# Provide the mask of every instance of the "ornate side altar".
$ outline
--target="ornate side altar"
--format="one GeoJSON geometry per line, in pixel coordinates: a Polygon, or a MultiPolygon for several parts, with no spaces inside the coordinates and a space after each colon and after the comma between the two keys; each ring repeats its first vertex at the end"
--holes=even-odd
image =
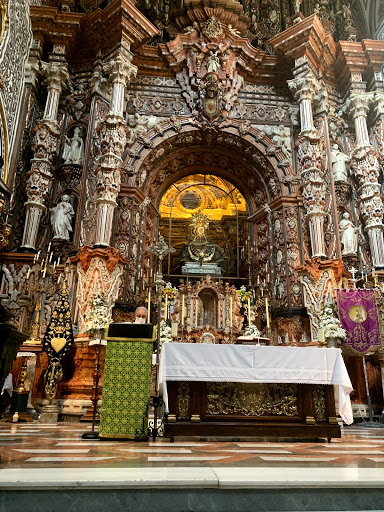
{"type": "Polygon", "coordinates": [[[353,422],[351,405],[349,397],[352,386],[339,349],[332,349],[222,345],[195,345],[170,343],[163,346],[160,364],[159,384],[163,394],[167,415],[166,433],[171,437],[184,435],[193,436],[260,436],[324,438],[341,437],[336,415],[334,390],[337,395],[338,411],[344,421],[348,424],[353,422]]]}

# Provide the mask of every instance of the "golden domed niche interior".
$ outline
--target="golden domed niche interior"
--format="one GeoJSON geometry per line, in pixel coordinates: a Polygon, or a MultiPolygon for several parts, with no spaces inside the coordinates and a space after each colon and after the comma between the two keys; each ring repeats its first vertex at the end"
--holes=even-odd
{"type": "Polygon", "coordinates": [[[159,209],[162,218],[185,219],[189,218],[199,211],[204,214],[212,221],[216,220],[220,221],[224,217],[229,217],[236,216],[237,212],[248,213],[248,209],[244,198],[237,188],[227,181],[219,177],[212,175],[193,174],[182,178],[175,182],[165,193],[161,201],[159,209]]]}
{"type": "Polygon", "coordinates": [[[159,205],[160,219],[160,231],[168,242],[176,251],[173,255],[169,255],[166,275],[180,275],[182,267],[181,259],[185,250],[186,245],[191,242],[193,218],[197,215],[202,215],[206,217],[209,224],[207,235],[209,242],[215,246],[225,260],[225,264],[222,264],[223,275],[235,277],[245,277],[246,271],[244,264],[238,257],[249,236],[249,224],[247,220],[249,216],[248,206],[244,197],[238,189],[227,180],[212,174],[199,174],[195,173],[181,178],[174,182],[165,192],[159,205]]]}

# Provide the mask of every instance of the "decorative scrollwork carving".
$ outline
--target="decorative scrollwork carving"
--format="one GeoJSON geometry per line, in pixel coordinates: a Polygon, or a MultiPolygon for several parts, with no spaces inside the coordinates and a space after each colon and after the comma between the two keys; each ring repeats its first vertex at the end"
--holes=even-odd
{"type": "Polygon", "coordinates": [[[315,417],[316,421],[326,421],[325,412],[325,396],[324,387],[320,385],[316,385],[313,389],[313,400],[315,411],[315,417]]]}
{"type": "Polygon", "coordinates": [[[246,416],[278,415],[293,416],[297,415],[297,386],[294,384],[288,384],[262,383],[258,384],[236,383],[207,383],[208,392],[207,396],[208,400],[207,412],[211,415],[240,413],[246,416]]]}
{"type": "Polygon", "coordinates": [[[179,410],[178,419],[189,419],[189,411],[190,391],[189,382],[180,382],[178,388],[178,408],[179,410]]]}

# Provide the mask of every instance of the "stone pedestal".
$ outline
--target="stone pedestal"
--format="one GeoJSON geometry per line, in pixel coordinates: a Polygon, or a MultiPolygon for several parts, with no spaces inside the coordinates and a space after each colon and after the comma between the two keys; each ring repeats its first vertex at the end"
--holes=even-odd
{"type": "Polygon", "coordinates": [[[58,421],[59,415],[59,411],[56,403],[46,403],[48,404],[44,405],[39,419],[40,423],[57,423],[58,421]]]}
{"type": "Polygon", "coordinates": [[[196,262],[186,262],[182,267],[182,274],[208,275],[215,276],[221,276],[222,272],[220,267],[214,263],[204,263],[200,264],[196,262]]]}

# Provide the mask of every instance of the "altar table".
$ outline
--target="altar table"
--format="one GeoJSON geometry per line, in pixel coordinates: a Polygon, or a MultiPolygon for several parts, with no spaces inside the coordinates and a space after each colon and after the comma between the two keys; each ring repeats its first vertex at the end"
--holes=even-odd
{"type": "Polygon", "coordinates": [[[273,347],[259,346],[167,343],[162,346],[159,374],[159,385],[165,404],[165,409],[168,414],[166,430],[171,437],[177,435],[189,435],[205,436],[218,435],[298,437],[340,437],[340,428],[336,420],[335,395],[339,414],[346,424],[354,422],[349,395],[352,387],[340,350],[312,347],[273,347]]]}

